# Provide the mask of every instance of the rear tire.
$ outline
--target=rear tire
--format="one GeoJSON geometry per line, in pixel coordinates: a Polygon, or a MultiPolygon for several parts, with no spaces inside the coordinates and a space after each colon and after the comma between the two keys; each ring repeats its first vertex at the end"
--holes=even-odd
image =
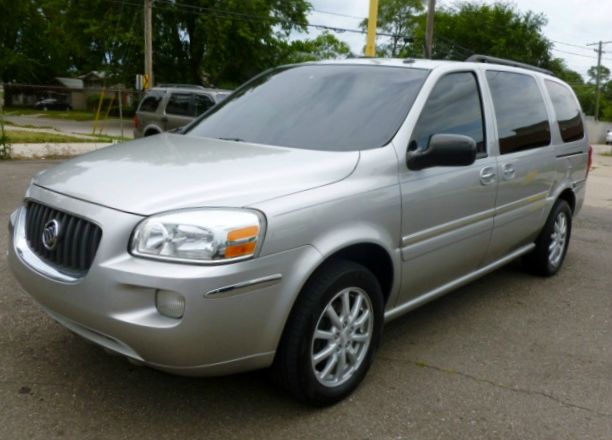
{"type": "Polygon", "coordinates": [[[290,315],[271,370],[275,380],[300,400],[315,406],[324,406],[334,404],[351,394],[365,377],[380,341],[382,333],[384,301],[380,286],[375,276],[364,266],[345,260],[334,260],[315,273],[304,287],[290,315]]]}
{"type": "Polygon", "coordinates": [[[558,199],[550,213],[545,225],[535,243],[536,247],[532,252],[523,258],[523,263],[526,268],[533,273],[538,275],[547,277],[555,275],[560,269],[564,261],[567,251],[571,234],[572,222],[572,211],[566,200],[558,199]]]}

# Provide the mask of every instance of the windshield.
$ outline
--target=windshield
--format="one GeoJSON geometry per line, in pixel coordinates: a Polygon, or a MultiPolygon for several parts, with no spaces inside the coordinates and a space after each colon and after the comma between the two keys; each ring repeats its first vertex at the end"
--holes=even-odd
{"type": "Polygon", "coordinates": [[[427,75],[427,70],[397,67],[348,65],[302,65],[277,69],[253,79],[204,115],[203,119],[192,127],[188,134],[199,136],[306,149],[346,151],[376,148],[387,144],[396,133],[411,107],[427,75]]]}

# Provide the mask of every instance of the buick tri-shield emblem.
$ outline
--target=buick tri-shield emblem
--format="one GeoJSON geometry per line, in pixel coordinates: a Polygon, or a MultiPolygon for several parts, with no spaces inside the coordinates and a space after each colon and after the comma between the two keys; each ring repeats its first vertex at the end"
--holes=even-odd
{"type": "Polygon", "coordinates": [[[42,234],[42,242],[45,248],[50,251],[54,250],[59,240],[60,236],[60,224],[57,220],[53,219],[46,223],[44,226],[42,234]]]}

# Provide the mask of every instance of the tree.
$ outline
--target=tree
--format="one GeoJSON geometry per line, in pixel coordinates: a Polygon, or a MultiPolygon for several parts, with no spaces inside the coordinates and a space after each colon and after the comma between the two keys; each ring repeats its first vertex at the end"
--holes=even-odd
{"type": "MultiPolygon", "coordinates": [[[[473,54],[480,54],[516,60],[545,68],[551,67],[554,62],[551,53],[552,43],[543,36],[542,29],[547,20],[543,15],[530,12],[519,12],[514,5],[503,3],[485,4],[473,2],[465,2],[452,7],[442,7],[436,11],[433,54],[433,58],[440,59],[463,60],[473,54]]],[[[416,45],[409,47],[411,56],[421,56],[425,37],[425,14],[418,18],[414,31],[416,45]]]]}
{"type": "Polygon", "coordinates": [[[154,37],[154,45],[158,48],[154,53],[155,74],[159,81],[186,82],[231,85],[239,83],[272,65],[275,59],[278,46],[287,40],[289,33],[295,29],[305,31],[307,22],[306,14],[311,5],[305,0],[227,0],[220,2],[213,0],[183,0],[182,2],[160,1],[161,7],[155,7],[154,29],[158,29],[154,37]],[[168,49],[160,51],[160,45],[168,49]]]}
{"type": "MultiPolygon", "coordinates": [[[[599,71],[600,73],[600,84],[607,83],[610,79],[611,70],[601,64],[599,71]]],[[[597,73],[598,69],[597,66],[591,66],[587,72],[588,77],[591,84],[597,84],[597,73]]]]}
{"type": "Polygon", "coordinates": [[[279,47],[279,56],[276,64],[286,64],[320,60],[329,59],[345,58],[351,55],[351,50],[348,44],[339,40],[332,34],[326,31],[313,39],[293,41],[284,45],[284,47],[279,47]]]}
{"type": "MultiPolygon", "coordinates": [[[[134,75],[143,71],[143,2],[116,0],[0,0],[0,9],[3,13],[0,31],[0,80],[43,84],[56,76],[72,76],[94,70],[101,70],[110,73],[112,82],[133,83],[134,75]]],[[[153,39],[154,43],[154,68],[158,82],[186,82],[200,84],[239,83],[273,64],[278,55],[278,47],[285,43],[292,29],[306,30],[306,14],[310,7],[308,0],[180,0],[156,0],[154,7],[153,39]]]]}
{"type": "MultiPolygon", "coordinates": [[[[398,57],[402,56],[408,45],[412,40],[412,36],[417,20],[418,15],[424,10],[423,0],[380,0],[377,23],[377,30],[381,33],[390,34],[390,37],[379,37],[378,40],[384,42],[376,47],[378,56],[398,57]]],[[[363,30],[367,30],[368,20],[364,19],[359,25],[363,30]]]]}

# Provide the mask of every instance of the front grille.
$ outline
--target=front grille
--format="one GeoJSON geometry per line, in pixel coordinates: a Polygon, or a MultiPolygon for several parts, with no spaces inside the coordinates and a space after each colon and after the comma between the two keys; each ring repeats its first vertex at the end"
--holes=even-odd
{"type": "Polygon", "coordinates": [[[25,227],[26,237],[29,246],[34,253],[61,272],[75,276],[82,276],[89,270],[96,254],[103,231],[96,225],[86,220],[32,201],[26,204],[26,223],[25,227]],[[50,251],[43,243],[43,231],[46,225],[55,219],[59,225],[59,232],[56,244],[50,251]]]}

